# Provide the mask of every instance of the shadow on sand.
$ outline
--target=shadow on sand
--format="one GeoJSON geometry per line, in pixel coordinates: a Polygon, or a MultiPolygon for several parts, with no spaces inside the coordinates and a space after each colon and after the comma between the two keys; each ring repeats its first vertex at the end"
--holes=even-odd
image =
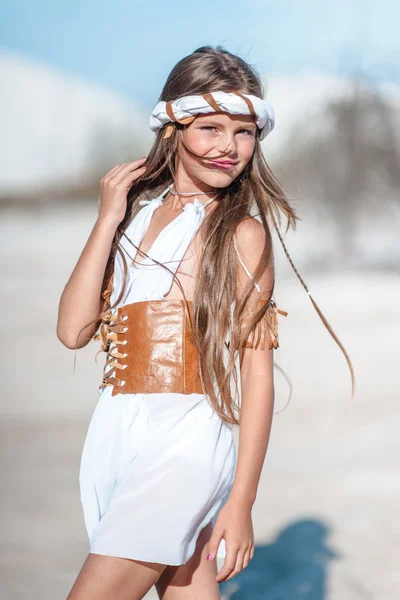
{"type": "Polygon", "coordinates": [[[321,521],[309,519],[296,521],[283,529],[272,544],[256,546],[254,556],[248,567],[231,580],[221,584],[220,589],[224,599],[228,600],[259,600],[267,598],[271,600],[324,600],[326,596],[326,577],[329,566],[329,561],[341,556],[327,546],[326,539],[329,533],[329,528],[321,521]]]}

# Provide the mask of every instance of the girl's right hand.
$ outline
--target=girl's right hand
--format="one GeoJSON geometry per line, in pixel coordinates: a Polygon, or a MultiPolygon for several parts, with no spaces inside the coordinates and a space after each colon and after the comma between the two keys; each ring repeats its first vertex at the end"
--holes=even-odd
{"type": "Polygon", "coordinates": [[[98,218],[101,219],[105,218],[114,222],[118,226],[125,216],[127,208],[127,195],[132,183],[144,173],[146,169],[143,165],[147,158],[146,156],[141,159],[121,165],[117,165],[106,174],[101,180],[101,195],[99,205],[99,213],[98,218]]]}

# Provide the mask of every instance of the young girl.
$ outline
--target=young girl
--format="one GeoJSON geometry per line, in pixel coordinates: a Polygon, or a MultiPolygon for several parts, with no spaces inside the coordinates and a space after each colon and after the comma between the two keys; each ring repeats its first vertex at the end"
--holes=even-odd
{"type": "Polygon", "coordinates": [[[148,156],[130,163],[116,166],[102,179],[98,219],[61,297],[57,335],[68,348],[84,347],[93,337],[101,341],[107,356],[99,399],[86,436],[80,468],[81,498],[91,549],[67,600],[140,600],[154,584],[163,600],[219,599],[218,583],[228,580],[248,566],[255,550],[251,513],[268,444],[274,406],[273,349],[278,347],[278,314],[287,315],[273,302],[274,268],[271,228],[283,214],[293,228],[297,218],[265,161],[260,143],[274,127],[273,109],[264,99],[260,80],[248,63],[219,47],[206,46],[181,60],[171,72],[149,121],[156,138],[148,156]],[[232,440],[232,425],[240,424],[238,456],[232,440]],[[225,559],[217,574],[216,555],[225,559]]]}

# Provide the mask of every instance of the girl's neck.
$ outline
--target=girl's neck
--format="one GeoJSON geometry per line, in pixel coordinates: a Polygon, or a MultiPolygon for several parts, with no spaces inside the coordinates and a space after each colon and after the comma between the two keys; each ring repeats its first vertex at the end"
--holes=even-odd
{"type": "Polygon", "coordinates": [[[168,204],[170,204],[172,208],[183,208],[184,205],[188,203],[192,203],[197,196],[201,203],[205,203],[212,198],[218,193],[218,189],[201,183],[197,185],[190,181],[182,181],[175,180],[168,194],[169,198],[168,204]]]}

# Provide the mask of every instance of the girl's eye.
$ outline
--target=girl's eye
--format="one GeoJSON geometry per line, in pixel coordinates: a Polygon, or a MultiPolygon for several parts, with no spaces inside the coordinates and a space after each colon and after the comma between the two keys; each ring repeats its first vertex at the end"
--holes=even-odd
{"type": "MultiPolygon", "coordinates": [[[[238,130],[237,133],[245,132],[246,134],[251,136],[253,137],[255,136],[255,132],[253,130],[247,129],[241,129],[243,130],[238,130]]],[[[213,126],[203,126],[199,129],[207,131],[217,130],[217,127],[213,126]]]]}
{"type": "Polygon", "coordinates": [[[249,135],[253,137],[254,137],[255,134],[253,130],[245,129],[241,129],[243,130],[239,130],[238,133],[243,132],[244,132],[249,135]]]}

